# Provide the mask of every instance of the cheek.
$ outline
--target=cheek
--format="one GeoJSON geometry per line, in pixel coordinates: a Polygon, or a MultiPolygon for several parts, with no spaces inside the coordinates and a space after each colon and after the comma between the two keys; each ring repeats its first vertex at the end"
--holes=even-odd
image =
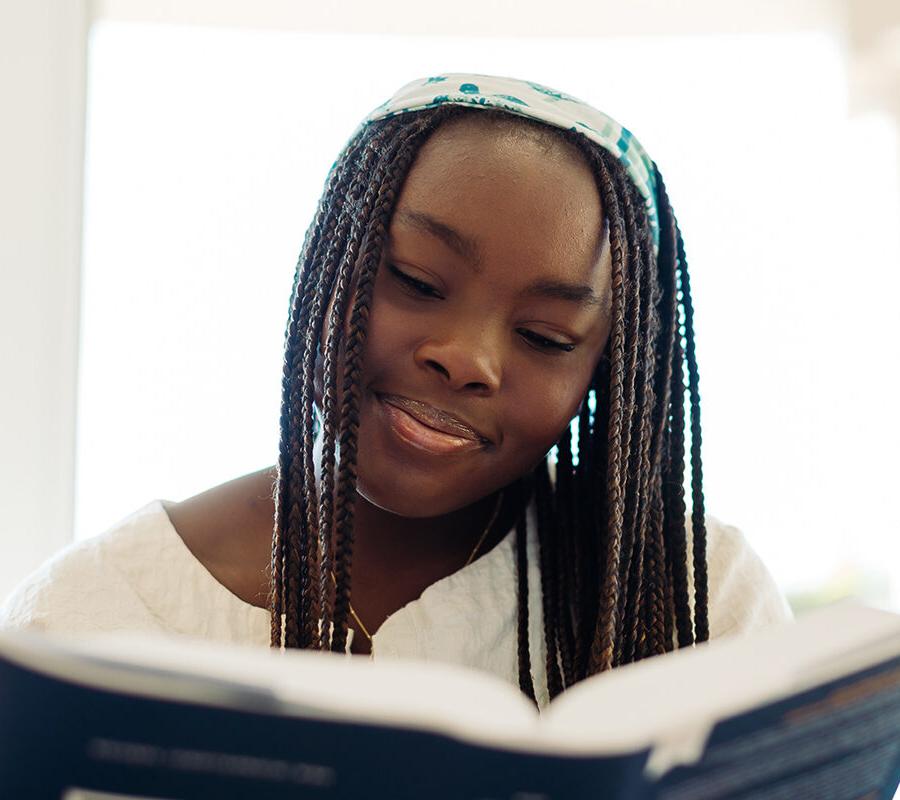
{"type": "Polygon", "coordinates": [[[392,309],[389,301],[383,299],[384,289],[381,285],[385,278],[385,269],[379,269],[370,305],[363,368],[363,385],[367,385],[368,380],[383,372],[386,367],[396,368],[399,360],[408,357],[411,363],[415,342],[421,334],[415,328],[415,318],[398,314],[396,309],[392,309]]]}
{"type": "Polygon", "coordinates": [[[577,411],[584,394],[572,386],[580,386],[580,382],[561,377],[534,383],[527,391],[516,394],[514,402],[509,403],[505,427],[510,448],[520,460],[534,466],[558,440],[577,411]]]}

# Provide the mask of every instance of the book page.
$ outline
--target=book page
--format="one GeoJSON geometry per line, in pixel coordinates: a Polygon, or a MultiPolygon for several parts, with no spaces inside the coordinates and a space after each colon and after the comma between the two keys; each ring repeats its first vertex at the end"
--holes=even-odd
{"type": "Polygon", "coordinates": [[[533,706],[515,687],[484,673],[449,665],[401,660],[376,662],[363,658],[307,651],[281,652],[195,640],[130,633],[68,638],[16,631],[0,632],[0,655],[33,670],[99,689],[279,715],[371,723],[435,731],[494,747],[566,755],[616,755],[654,748],[651,765],[655,775],[698,758],[716,721],[789,695],[809,686],[900,652],[900,616],[855,606],[835,606],[786,624],[744,636],[734,636],[615,669],[582,682],[556,699],[541,720],[533,706]]]}
{"type": "Polygon", "coordinates": [[[736,635],[624,666],[581,682],[554,700],[541,723],[545,746],[569,752],[621,752],[655,744],[652,765],[658,775],[678,763],[692,763],[701,753],[716,721],[800,691],[900,653],[900,616],[846,602],[813,612],[796,620],[746,635],[736,635]]]}
{"type": "MultiPolygon", "coordinates": [[[[657,784],[659,800],[691,800],[698,797],[716,800],[738,797],[759,800],[793,800],[797,798],[886,798],[894,792],[900,767],[900,654],[877,665],[716,723],[699,763],[668,770],[657,784]]],[[[655,773],[653,762],[647,771],[655,773]]]]}
{"type": "Polygon", "coordinates": [[[160,697],[282,715],[376,723],[434,730],[487,743],[518,741],[526,746],[533,741],[539,718],[536,709],[516,688],[491,675],[459,666],[399,659],[375,662],[363,657],[295,650],[278,652],[243,646],[231,646],[199,640],[130,633],[98,634],[81,638],[18,632],[0,632],[0,655],[42,673],[54,675],[64,680],[124,693],[160,697]]]}

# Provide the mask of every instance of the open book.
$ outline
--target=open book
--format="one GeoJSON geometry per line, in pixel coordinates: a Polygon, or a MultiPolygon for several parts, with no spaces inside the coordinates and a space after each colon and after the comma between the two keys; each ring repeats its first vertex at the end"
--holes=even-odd
{"type": "Polygon", "coordinates": [[[596,675],[560,695],[542,715],[514,687],[479,672],[433,663],[370,660],[313,652],[278,652],[132,634],[69,638],[14,631],[0,632],[0,797],[93,800],[117,798],[459,798],[534,800],[560,798],[692,800],[696,798],[890,800],[900,779],[900,616],[845,602],[751,635],[726,638],[596,675]]]}

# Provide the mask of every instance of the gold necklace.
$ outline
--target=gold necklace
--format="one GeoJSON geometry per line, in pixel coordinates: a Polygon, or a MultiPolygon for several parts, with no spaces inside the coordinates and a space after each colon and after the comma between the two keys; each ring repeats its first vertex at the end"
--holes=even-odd
{"type": "MultiPolygon", "coordinates": [[[[463,568],[471,564],[494,524],[499,513],[502,503],[503,491],[501,490],[499,494],[490,518],[487,525],[479,538],[465,563],[463,568]]],[[[366,627],[361,620],[351,604],[348,604],[350,613],[353,619],[366,637],[371,645],[373,644],[373,638],[366,627]]],[[[336,589],[336,579],[333,570],[330,570],[332,581],[336,589]]]]}

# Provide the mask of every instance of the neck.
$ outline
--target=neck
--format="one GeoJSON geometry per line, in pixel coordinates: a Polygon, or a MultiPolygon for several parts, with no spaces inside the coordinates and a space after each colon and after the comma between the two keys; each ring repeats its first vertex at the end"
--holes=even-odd
{"type": "MultiPolygon", "coordinates": [[[[463,508],[439,516],[414,518],[401,516],[377,506],[357,492],[354,505],[353,550],[352,558],[354,581],[367,572],[374,574],[420,573],[424,577],[434,580],[451,573],[463,566],[493,516],[498,496],[495,492],[463,508]]],[[[484,554],[500,541],[514,522],[523,497],[517,489],[508,486],[504,491],[501,507],[475,557],[484,554]]],[[[320,476],[323,437],[321,431],[315,440],[313,457],[317,480],[320,476]]]]}
{"type": "MultiPolygon", "coordinates": [[[[464,508],[436,517],[415,518],[403,517],[377,507],[362,496],[357,494],[354,517],[354,564],[391,565],[393,570],[408,572],[421,568],[430,572],[435,568],[443,567],[447,574],[463,566],[493,517],[499,494],[494,493],[464,508]]],[[[508,528],[501,530],[502,516],[498,514],[476,557],[501,538],[508,528]]]]}

